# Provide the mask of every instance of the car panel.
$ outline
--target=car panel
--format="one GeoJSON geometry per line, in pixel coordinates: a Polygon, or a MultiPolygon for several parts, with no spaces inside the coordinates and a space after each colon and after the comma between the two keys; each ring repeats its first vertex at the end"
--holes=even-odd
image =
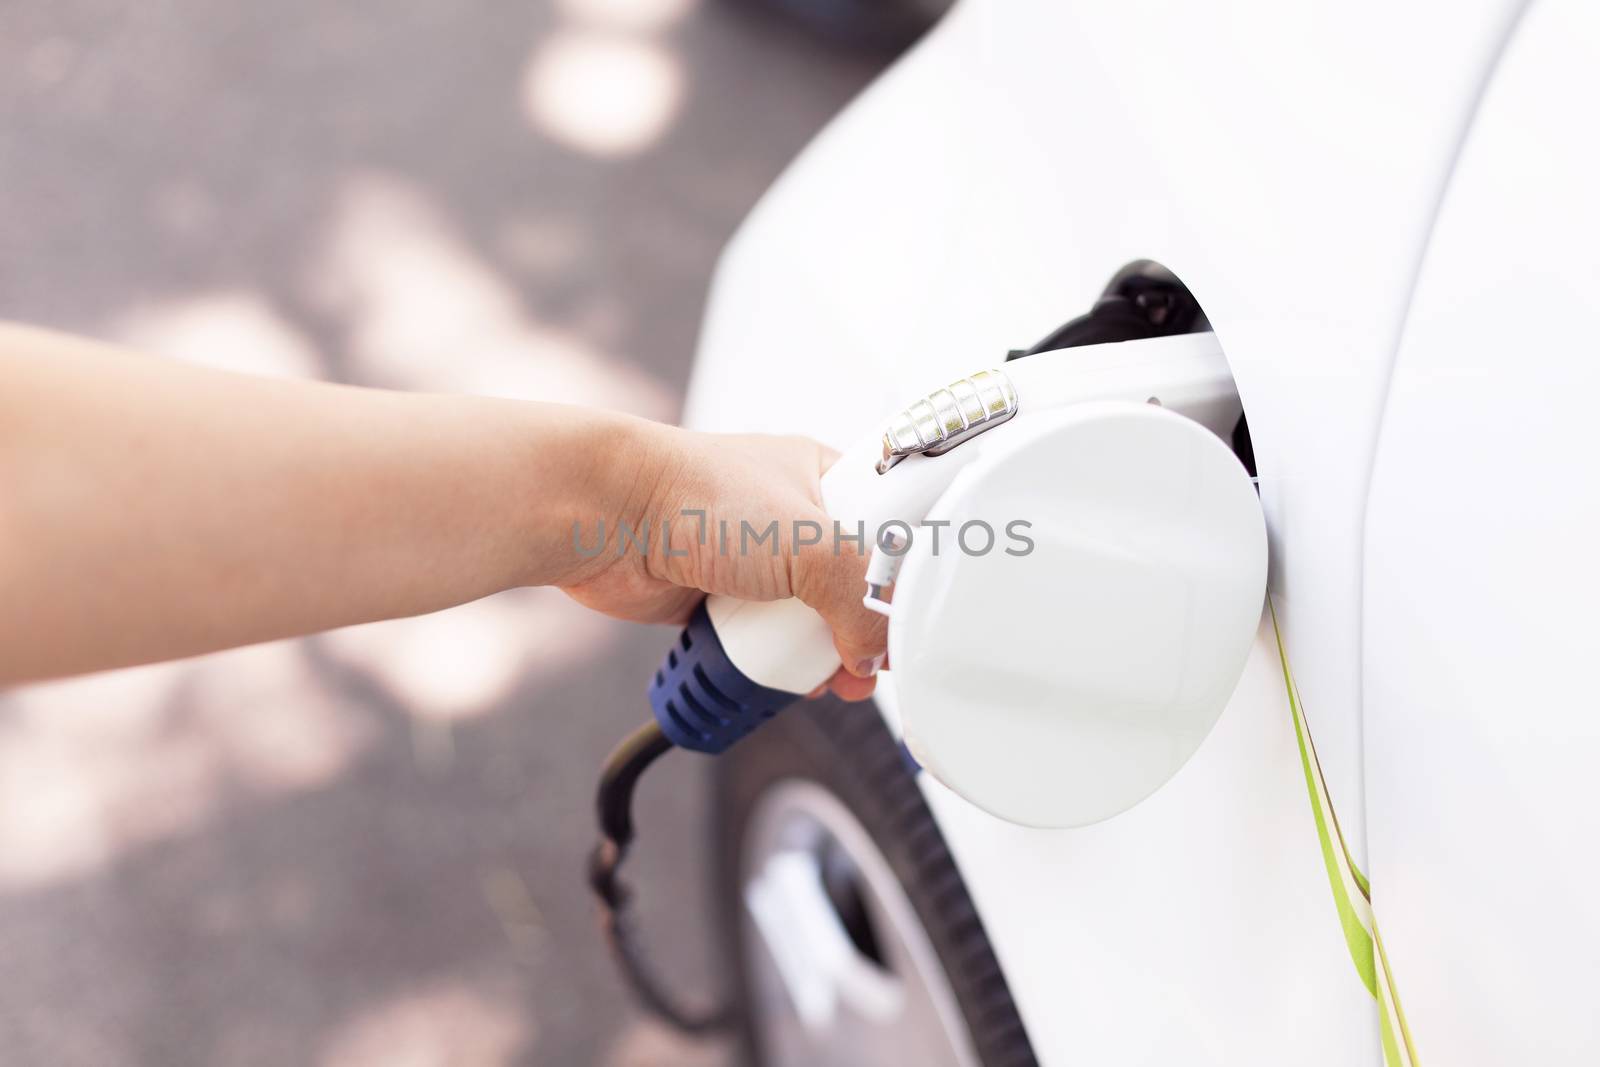
{"type": "MultiPolygon", "coordinates": [[[[1377,427],[1412,280],[1475,100],[1516,14],[1516,4],[1290,6],[1265,3],[1020,5],[969,0],[822,135],[758,207],[725,254],[714,288],[685,420],[702,429],[806,432],[843,447],[914,393],[995,362],[1088,306],[1113,270],[1146,256],[1172,267],[1199,298],[1223,342],[1250,420],[1273,547],[1272,592],[1329,786],[1356,863],[1366,865],[1360,690],[1362,524],[1377,427]],[[1418,78],[1416,56],[1427,53],[1429,77],[1418,78]]],[[[1233,704],[1191,765],[1150,801],[1101,827],[1064,833],[1004,827],[928,784],[932,802],[1008,974],[1042,1062],[1262,1062],[1373,1062],[1380,1054],[1374,1003],[1355,975],[1335,916],[1300,773],[1276,651],[1264,629],[1233,704]]]]}
{"type": "Polygon", "coordinates": [[[1600,9],[1579,0],[1546,0],[1530,9],[1489,88],[1443,206],[1407,323],[1383,422],[1366,531],[1365,707],[1374,900],[1417,1043],[1429,1060],[1442,1063],[1592,1063],[1600,1046],[1600,916],[1592,897],[1600,876],[1600,810],[1588,795],[1600,733],[1591,682],[1600,586],[1600,424],[1592,409],[1600,388],[1600,348],[1587,333],[1600,316],[1600,149],[1587,111],[1600,94],[1600,9]]]}

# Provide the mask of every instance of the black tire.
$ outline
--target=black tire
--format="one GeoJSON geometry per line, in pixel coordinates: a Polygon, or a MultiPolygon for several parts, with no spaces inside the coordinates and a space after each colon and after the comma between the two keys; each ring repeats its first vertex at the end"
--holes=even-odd
{"type": "MultiPolygon", "coordinates": [[[[719,914],[726,920],[730,963],[741,991],[749,988],[740,865],[747,826],[763,795],[779,783],[800,779],[822,786],[849,809],[880,850],[909,899],[954,992],[979,1059],[985,1067],[1034,1067],[1036,1060],[1005,979],[959,873],[898,745],[874,708],[846,704],[830,697],[791,708],[715,762],[713,777],[719,914]]],[[[746,1061],[754,1067],[762,1063],[756,1035],[759,1024],[742,997],[738,1006],[746,1061]]]]}

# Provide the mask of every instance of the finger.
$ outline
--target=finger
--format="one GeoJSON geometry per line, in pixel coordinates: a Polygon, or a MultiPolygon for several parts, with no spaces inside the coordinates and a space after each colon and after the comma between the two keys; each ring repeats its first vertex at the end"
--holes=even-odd
{"type": "Polygon", "coordinates": [[[863,654],[860,646],[844,644],[836,634],[835,646],[845,670],[861,679],[873,677],[884,668],[887,658],[886,651],[880,650],[874,654],[863,654]]]}
{"type": "Polygon", "coordinates": [[[827,686],[837,697],[848,702],[858,702],[870,698],[874,692],[877,681],[875,677],[859,677],[841,668],[830,680],[827,686]]]}
{"type": "Polygon", "coordinates": [[[822,616],[832,631],[836,649],[846,670],[857,677],[869,677],[881,667],[886,648],[886,619],[862,606],[862,599],[865,589],[865,562],[851,544],[835,554],[833,545],[823,544],[796,557],[792,584],[796,596],[822,616]]]}

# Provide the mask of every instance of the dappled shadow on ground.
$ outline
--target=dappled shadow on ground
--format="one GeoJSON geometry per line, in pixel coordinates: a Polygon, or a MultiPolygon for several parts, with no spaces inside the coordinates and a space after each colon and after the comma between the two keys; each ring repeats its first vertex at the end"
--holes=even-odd
{"type": "MultiPolygon", "coordinates": [[[[40,839],[33,848],[47,863],[30,869],[13,856],[0,906],[0,939],[6,959],[0,1018],[8,1049],[31,1051],[20,1063],[386,1063],[605,1062],[632,1017],[605,963],[580,875],[591,829],[590,777],[612,735],[640,716],[637,677],[616,665],[649,661],[666,634],[616,628],[568,669],[527,671],[468,718],[419,719],[377,672],[342,661],[318,640],[232,653],[185,667],[157,705],[100,705],[83,682],[13,698],[12,713],[31,722],[28,738],[10,734],[8,769],[38,752],[39,736],[132,711],[143,720],[111,740],[81,739],[78,763],[58,756],[45,765],[59,788],[93,791],[102,777],[122,783],[90,810],[47,809],[46,833],[110,837],[88,856],[40,839]],[[288,727],[239,739],[238,717],[297,716],[288,727]]],[[[704,983],[708,970],[696,853],[702,812],[693,767],[685,763],[649,790],[655,855],[645,855],[664,953],[704,983]],[[659,905],[685,904],[686,924],[659,905]]],[[[29,803],[11,788],[7,806],[29,803]]]]}
{"type": "MultiPolygon", "coordinates": [[[[734,225],[789,157],[872,73],[877,61],[835,53],[725,5],[683,0],[573,0],[539,5],[122,3],[8,3],[0,26],[0,315],[122,340],[177,357],[268,373],[604,404],[668,419],[675,414],[714,257],[734,225]]],[[[608,967],[581,881],[594,769],[610,743],[645,714],[641,687],[667,635],[590,618],[555,593],[523,590],[445,614],[0,695],[0,1044],[6,1064],[720,1064],[724,1049],[676,1046],[641,1024],[608,967]]],[[[648,785],[651,833],[639,864],[662,957],[709,982],[708,925],[697,909],[704,878],[698,767],[686,757],[648,785]]]]}

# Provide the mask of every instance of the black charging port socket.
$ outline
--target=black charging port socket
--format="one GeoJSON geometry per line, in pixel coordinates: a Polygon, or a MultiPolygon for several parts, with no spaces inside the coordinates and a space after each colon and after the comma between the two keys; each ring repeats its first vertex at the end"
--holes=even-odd
{"type": "MultiPolygon", "coordinates": [[[[1062,325],[1030,348],[1010,351],[1007,361],[1065,348],[1209,331],[1211,326],[1200,304],[1175,273],[1151,259],[1134,260],[1116,272],[1090,311],[1062,325]]],[[[1252,477],[1258,474],[1247,420],[1242,414],[1231,435],[1232,448],[1252,477]]]]}

